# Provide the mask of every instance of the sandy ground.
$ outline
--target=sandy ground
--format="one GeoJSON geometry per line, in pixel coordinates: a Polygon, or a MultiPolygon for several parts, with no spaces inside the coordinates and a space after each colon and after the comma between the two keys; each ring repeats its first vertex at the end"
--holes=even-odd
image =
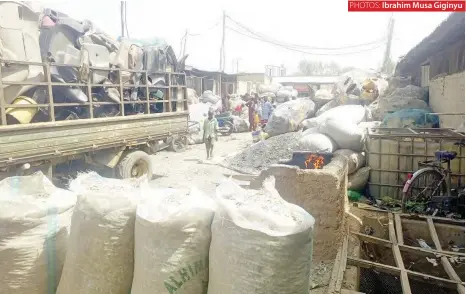
{"type": "Polygon", "coordinates": [[[226,156],[231,155],[243,149],[252,144],[252,138],[250,133],[241,133],[228,136],[219,136],[219,140],[214,147],[214,159],[207,161],[206,158],[205,144],[191,145],[183,152],[178,153],[165,151],[160,152],[152,156],[153,161],[155,178],[151,184],[164,188],[168,187],[175,188],[188,188],[194,186],[205,192],[210,194],[215,193],[216,186],[225,178],[224,174],[236,174],[236,173],[218,165],[219,162],[223,161],[226,156]]]}

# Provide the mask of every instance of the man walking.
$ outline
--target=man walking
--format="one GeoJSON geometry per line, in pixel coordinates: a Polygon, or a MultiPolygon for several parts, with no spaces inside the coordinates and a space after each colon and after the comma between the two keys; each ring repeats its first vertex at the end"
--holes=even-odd
{"type": "Polygon", "coordinates": [[[211,108],[208,112],[208,117],[204,120],[203,133],[203,140],[206,146],[207,158],[207,160],[211,159],[213,155],[214,140],[217,141],[218,139],[217,135],[218,129],[218,123],[215,117],[214,118],[214,113],[212,109],[211,108]]]}

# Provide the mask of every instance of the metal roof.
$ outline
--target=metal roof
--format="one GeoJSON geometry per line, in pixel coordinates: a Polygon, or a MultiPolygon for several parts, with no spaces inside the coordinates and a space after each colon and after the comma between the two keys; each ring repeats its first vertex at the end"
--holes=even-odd
{"type": "Polygon", "coordinates": [[[338,80],[338,76],[300,76],[292,77],[294,76],[290,76],[288,77],[273,77],[272,80],[273,83],[290,83],[311,84],[333,84],[337,82],[338,80]]]}

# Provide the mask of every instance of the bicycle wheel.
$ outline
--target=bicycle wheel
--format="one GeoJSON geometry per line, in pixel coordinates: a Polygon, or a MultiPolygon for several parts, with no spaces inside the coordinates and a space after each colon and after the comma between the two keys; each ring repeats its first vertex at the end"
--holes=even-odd
{"type": "Polygon", "coordinates": [[[445,180],[445,176],[437,170],[433,169],[426,169],[421,172],[411,179],[411,182],[409,186],[403,194],[402,203],[402,212],[411,212],[420,206],[427,205],[431,201],[433,196],[439,196],[447,194],[447,186],[445,180]],[[414,208],[409,204],[413,204],[414,208]]]}

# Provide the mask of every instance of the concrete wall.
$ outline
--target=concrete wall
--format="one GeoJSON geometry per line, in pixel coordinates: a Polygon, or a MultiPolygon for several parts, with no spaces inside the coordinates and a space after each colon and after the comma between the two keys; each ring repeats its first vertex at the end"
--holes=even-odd
{"type": "Polygon", "coordinates": [[[275,176],[275,185],[282,198],[289,202],[300,206],[312,215],[316,221],[314,229],[313,244],[313,254],[312,258],[313,262],[317,262],[325,260],[334,260],[341,242],[342,238],[345,233],[345,214],[348,210],[347,189],[347,162],[345,158],[340,156],[335,156],[330,163],[320,170],[305,170],[290,166],[284,165],[272,165],[267,170],[263,171],[255,181],[251,183],[251,188],[256,188],[260,187],[264,179],[270,176],[275,176]]]}
{"type": "Polygon", "coordinates": [[[431,80],[429,87],[429,103],[434,112],[443,113],[463,113],[463,116],[454,115],[456,116],[450,115],[440,116],[440,128],[456,128],[462,124],[464,124],[465,119],[464,115],[465,107],[465,73],[463,72],[436,78],[431,80]]]}

